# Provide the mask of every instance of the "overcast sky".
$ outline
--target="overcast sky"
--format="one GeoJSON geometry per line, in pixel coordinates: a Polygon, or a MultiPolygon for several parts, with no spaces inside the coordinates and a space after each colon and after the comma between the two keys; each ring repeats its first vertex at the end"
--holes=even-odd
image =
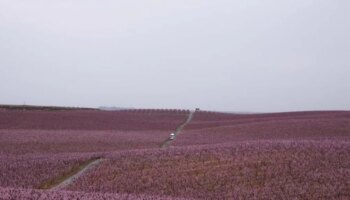
{"type": "Polygon", "coordinates": [[[268,112],[303,110],[350,110],[350,0],[180,0],[40,0],[0,0],[0,104],[23,104],[96,107],[101,106],[133,107],[142,108],[193,108],[198,107],[209,110],[231,111],[268,112]]]}

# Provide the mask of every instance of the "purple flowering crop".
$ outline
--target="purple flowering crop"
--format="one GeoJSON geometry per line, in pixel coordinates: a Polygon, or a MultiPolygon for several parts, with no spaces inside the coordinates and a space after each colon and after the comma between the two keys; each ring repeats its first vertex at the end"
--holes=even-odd
{"type": "Polygon", "coordinates": [[[350,199],[350,112],[342,111],[278,113],[268,114],[235,114],[208,112],[196,112],[193,119],[166,149],[159,147],[178,126],[186,120],[189,112],[180,110],[137,110],[115,111],[82,110],[48,111],[33,110],[25,111],[0,109],[0,200],[25,199],[97,199],[253,199],[350,199]],[[53,191],[47,188],[75,174],[97,158],[103,158],[95,167],[89,169],[68,185],[53,191]]]}

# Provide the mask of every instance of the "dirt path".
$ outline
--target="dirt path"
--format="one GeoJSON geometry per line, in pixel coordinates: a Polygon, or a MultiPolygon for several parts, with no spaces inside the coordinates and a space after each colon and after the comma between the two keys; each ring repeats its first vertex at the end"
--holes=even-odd
{"type": "MultiPolygon", "coordinates": [[[[77,168],[72,170],[72,171],[65,175],[49,182],[45,183],[39,187],[39,189],[52,190],[60,190],[65,188],[72,184],[75,180],[82,176],[87,172],[92,169],[98,166],[104,159],[100,158],[96,158],[98,159],[93,159],[86,162],[81,165],[77,168]]],[[[163,142],[160,147],[163,148],[168,147],[172,142],[180,133],[188,123],[190,123],[194,115],[195,111],[191,111],[188,117],[184,123],[177,127],[174,133],[175,134],[173,139],[170,137],[163,142]]]]}
{"type": "Polygon", "coordinates": [[[77,169],[73,171],[67,175],[56,180],[55,180],[41,189],[54,190],[59,190],[63,189],[71,184],[78,178],[85,174],[88,171],[94,168],[102,162],[103,160],[102,158],[98,158],[98,159],[91,160],[88,162],[84,164],[77,169]]]}
{"type": "Polygon", "coordinates": [[[173,139],[170,138],[172,137],[170,137],[163,142],[160,147],[163,148],[168,147],[175,139],[181,132],[188,123],[190,123],[193,118],[193,117],[195,113],[195,111],[191,111],[186,121],[178,127],[177,128],[174,133],[175,135],[173,139]]]}

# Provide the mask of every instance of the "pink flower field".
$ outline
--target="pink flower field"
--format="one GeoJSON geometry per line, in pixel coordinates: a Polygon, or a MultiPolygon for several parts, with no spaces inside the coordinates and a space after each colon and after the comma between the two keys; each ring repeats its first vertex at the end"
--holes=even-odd
{"type": "Polygon", "coordinates": [[[125,131],[138,130],[144,131],[145,130],[164,130],[175,129],[179,123],[183,121],[188,112],[185,110],[149,110],[146,109],[142,110],[109,111],[87,110],[78,110],[46,111],[29,110],[24,111],[18,110],[0,110],[0,129],[19,130],[97,130],[121,130],[125,131]]]}
{"type": "Polygon", "coordinates": [[[189,115],[189,111],[177,110],[135,110],[113,111],[85,110],[47,110],[33,109],[29,110],[1,109],[0,117],[0,200],[21,199],[87,199],[236,199],[350,199],[350,111],[324,111],[263,114],[237,114],[195,111],[193,118],[166,147],[162,147],[163,142],[168,141],[169,135],[184,123],[189,115]]]}
{"type": "Polygon", "coordinates": [[[174,143],[175,146],[202,144],[212,144],[243,141],[258,140],[297,140],[301,139],[318,140],[326,139],[343,140],[349,140],[350,136],[350,112],[301,112],[287,113],[265,114],[249,114],[245,115],[237,114],[211,113],[201,112],[196,114],[192,121],[181,134],[174,143]]]}
{"type": "Polygon", "coordinates": [[[132,193],[136,194],[163,195],[175,197],[203,199],[336,199],[348,198],[350,190],[350,146],[346,143],[330,141],[321,142],[299,141],[265,141],[261,142],[246,142],[221,145],[195,146],[184,148],[172,148],[168,150],[156,150],[116,153],[108,155],[108,160],[86,176],[80,179],[68,189],[74,191],[132,193]]]}
{"type": "Polygon", "coordinates": [[[13,154],[17,155],[22,154],[40,153],[44,154],[48,153],[91,152],[105,152],[123,150],[127,150],[151,148],[158,148],[163,141],[167,138],[172,130],[170,127],[168,131],[163,130],[133,131],[107,130],[103,131],[99,130],[91,130],[93,131],[85,130],[0,130],[0,154],[13,154]]]}
{"type": "Polygon", "coordinates": [[[0,187],[37,188],[42,188],[46,184],[48,184],[56,178],[64,176],[87,161],[96,157],[99,155],[89,154],[51,154],[43,155],[37,154],[39,155],[13,156],[0,156],[1,163],[0,168],[0,174],[2,175],[0,179],[0,187]]]}

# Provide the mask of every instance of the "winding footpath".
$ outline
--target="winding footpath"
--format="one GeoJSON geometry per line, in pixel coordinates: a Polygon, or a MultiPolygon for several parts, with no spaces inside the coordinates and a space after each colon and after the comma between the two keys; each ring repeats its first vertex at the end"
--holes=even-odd
{"type": "Polygon", "coordinates": [[[196,111],[191,111],[186,121],[178,127],[177,128],[174,133],[174,137],[172,138],[171,136],[162,143],[160,147],[163,148],[168,147],[175,139],[181,132],[185,127],[188,123],[190,123],[194,116],[195,112],[196,111]]]}

